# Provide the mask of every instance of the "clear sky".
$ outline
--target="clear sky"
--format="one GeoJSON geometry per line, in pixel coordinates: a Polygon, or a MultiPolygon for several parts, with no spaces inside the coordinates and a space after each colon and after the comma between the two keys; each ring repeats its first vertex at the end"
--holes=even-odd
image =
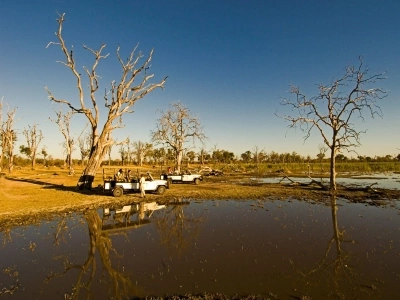
{"type": "MultiPolygon", "coordinates": [[[[180,101],[199,117],[207,137],[206,149],[210,150],[215,147],[239,154],[257,147],[268,152],[296,152],[302,155],[316,156],[321,139],[317,132],[304,143],[302,131],[287,130],[287,123],[274,115],[283,109],[279,104],[282,97],[288,97],[289,84],[299,85],[308,97],[316,94],[316,83],[327,84],[344,74],[344,67],[359,63],[357,59],[360,54],[372,72],[387,72],[388,79],[378,85],[391,92],[380,104],[384,118],[366,119],[365,123],[357,123],[357,129],[368,131],[361,138],[362,146],[356,150],[361,155],[373,156],[399,153],[400,106],[398,101],[400,77],[400,1],[342,0],[240,1],[176,1],[98,0],[94,1],[60,0],[2,0],[0,6],[0,94],[11,107],[18,106],[15,127],[20,133],[29,124],[37,123],[45,136],[42,144],[53,157],[61,157],[63,138],[56,125],[48,120],[60,106],[49,101],[44,87],[48,86],[55,96],[77,103],[77,91],[71,71],[56,61],[65,59],[57,46],[45,47],[51,41],[56,41],[57,13],[65,13],[64,36],[68,47],[74,46],[75,59],[80,69],[92,65],[92,57],[81,48],[83,43],[96,50],[103,43],[107,44],[106,51],[111,54],[101,65],[98,74],[102,76],[100,90],[104,91],[112,79],[118,79],[121,73],[115,54],[116,47],[120,44],[122,54],[127,56],[136,45],[147,55],[151,47],[155,49],[151,68],[157,82],[169,75],[164,91],[158,90],[140,101],[134,106],[135,113],[124,117],[125,128],[117,130],[113,136],[120,141],[129,136],[132,141],[150,142],[150,130],[154,129],[160,110],[166,110],[171,102],[180,101]]],[[[82,117],[76,117],[72,129],[76,138],[86,124],[82,117]]],[[[18,146],[25,143],[23,136],[19,135],[18,146]]],[[[103,96],[101,91],[97,96],[100,104],[103,96]]],[[[80,156],[76,150],[73,157],[80,156]]]]}

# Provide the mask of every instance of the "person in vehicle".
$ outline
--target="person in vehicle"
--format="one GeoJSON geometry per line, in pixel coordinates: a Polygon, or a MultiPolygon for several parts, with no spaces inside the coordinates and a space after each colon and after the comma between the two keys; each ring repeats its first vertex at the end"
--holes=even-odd
{"type": "Polygon", "coordinates": [[[123,181],[124,179],[123,170],[121,169],[120,168],[118,172],[117,172],[115,176],[117,181],[123,181]]]}
{"type": "Polygon", "coordinates": [[[127,182],[131,182],[132,179],[131,170],[129,170],[127,171],[126,180],[127,182]]]}

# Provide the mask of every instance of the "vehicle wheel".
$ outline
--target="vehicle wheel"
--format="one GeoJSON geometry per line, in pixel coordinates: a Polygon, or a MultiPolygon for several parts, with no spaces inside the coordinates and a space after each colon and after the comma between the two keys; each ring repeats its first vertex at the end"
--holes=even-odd
{"type": "Polygon", "coordinates": [[[197,186],[200,182],[200,179],[198,178],[197,177],[194,181],[194,182],[197,186]]]}
{"type": "Polygon", "coordinates": [[[157,194],[160,195],[164,194],[166,190],[165,186],[159,186],[157,189],[157,194]]]}
{"type": "Polygon", "coordinates": [[[116,187],[113,191],[113,196],[115,197],[119,197],[123,195],[123,189],[120,187],[116,187]]]}

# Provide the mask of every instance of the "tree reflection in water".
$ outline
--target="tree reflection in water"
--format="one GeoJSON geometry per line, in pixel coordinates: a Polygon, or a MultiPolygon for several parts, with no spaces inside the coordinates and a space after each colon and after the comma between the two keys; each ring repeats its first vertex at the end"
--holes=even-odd
{"type": "Polygon", "coordinates": [[[160,236],[160,243],[176,253],[181,254],[186,250],[188,246],[194,244],[193,241],[196,240],[200,232],[200,225],[204,222],[204,218],[203,214],[197,217],[190,216],[186,216],[183,209],[191,202],[186,202],[181,199],[177,201],[169,204],[164,214],[156,219],[155,224],[157,230],[160,236]]]}
{"type": "MultiPolygon", "coordinates": [[[[108,295],[113,299],[123,299],[130,296],[142,294],[140,289],[131,282],[130,275],[119,270],[113,265],[110,255],[113,254],[118,257],[122,258],[112,246],[111,234],[121,234],[121,232],[109,230],[112,229],[118,229],[129,228],[131,224],[129,218],[132,214],[128,211],[123,217],[123,223],[119,218],[121,214],[114,214],[113,226],[104,226],[103,222],[96,210],[87,210],[84,216],[88,226],[89,240],[88,254],[86,260],[82,263],[72,263],[68,255],[62,257],[63,260],[64,270],[58,273],[50,274],[47,278],[46,283],[55,278],[64,276],[72,270],[78,270],[78,275],[70,293],[65,295],[65,299],[80,299],[85,298],[89,299],[93,298],[92,286],[95,278],[99,277],[101,281],[107,280],[105,275],[108,275],[109,283],[102,284],[108,287],[108,295]],[[96,256],[98,256],[102,264],[102,274],[96,274],[98,269],[96,256]]],[[[55,235],[55,244],[59,245],[62,231],[64,234],[67,229],[63,218],[57,228],[55,235]]],[[[137,222],[134,222],[133,226],[138,226],[137,222]]]]}
{"type": "Polygon", "coordinates": [[[353,291],[359,294],[361,288],[368,288],[370,291],[364,290],[364,292],[370,293],[374,290],[373,286],[363,286],[357,281],[362,277],[358,274],[356,274],[352,267],[354,263],[355,257],[348,252],[345,248],[346,244],[354,244],[355,240],[347,239],[345,237],[345,230],[339,230],[338,219],[338,206],[336,200],[336,196],[332,194],[330,201],[333,230],[333,234],[327,245],[324,255],[315,268],[301,272],[300,273],[305,281],[305,286],[309,285],[314,280],[320,284],[324,284],[323,280],[330,287],[329,289],[332,293],[340,298],[344,297],[344,294],[339,290],[344,290],[353,291]]]}

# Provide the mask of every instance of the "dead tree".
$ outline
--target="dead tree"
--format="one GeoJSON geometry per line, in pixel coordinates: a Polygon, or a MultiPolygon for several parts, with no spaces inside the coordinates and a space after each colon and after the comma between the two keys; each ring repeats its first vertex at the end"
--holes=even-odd
{"type": "Polygon", "coordinates": [[[111,164],[111,160],[112,146],[114,145],[110,145],[107,152],[108,158],[108,166],[112,165],[111,164]]]}
{"type": "MultiPolygon", "coordinates": [[[[81,135],[78,139],[78,146],[81,158],[81,166],[83,166],[85,161],[88,156],[90,152],[91,140],[91,135],[89,134],[82,135],[81,133],[81,135]]],[[[110,148],[111,150],[111,147],[110,148]]]]}
{"type": "Polygon", "coordinates": [[[29,126],[23,130],[23,134],[25,138],[27,143],[27,148],[30,150],[27,153],[31,161],[31,167],[33,171],[35,169],[36,157],[38,149],[40,143],[44,137],[42,133],[42,131],[37,128],[37,124],[32,125],[34,126],[27,125],[29,126]]]}
{"type": "Polygon", "coordinates": [[[202,147],[199,152],[198,155],[198,159],[199,159],[202,166],[204,166],[205,162],[205,158],[207,155],[208,154],[206,149],[203,147],[202,147]]]}
{"type": "Polygon", "coordinates": [[[151,132],[152,141],[157,144],[166,144],[170,146],[175,154],[177,172],[180,172],[180,170],[184,152],[191,148],[186,144],[190,141],[195,141],[196,139],[202,142],[207,138],[203,133],[203,129],[198,118],[191,115],[191,111],[179,102],[171,104],[169,110],[164,113],[161,110],[161,117],[158,121],[156,129],[151,132]]]}
{"type": "Polygon", "coordinates": [[[66,154],[66,161],[69,171],[69,175],[73,175],[74,173],[72,159],[72,153],[74,149],[74,146],[75,142],[70,132],[70,124],[73,113],[73,111],[70,111],[65,114],[63,114],[61,110],[59,112],[55,112],[57,117],[58,118],[54,119],[49,118],[50,120],[51,121],[58,125],[59,129],[62,134],[64,138],[63,146],[64,146],[66,154]]]}
{"type": "Polygon", "coordinates": [[[318,146],[319,153],[317,155],[318,160],[319,158],[321,169],[321,173],[323,172],[323,168],[322,163],[325,156],[326,151],[327,153],[328,148],[323,144],[322,144],[318,146]]]}
{"type": "Polygon", "coordinates": [[[100,110],[96,97],[99,90],[99,76],[97,72],[97,68],[100,61],[108,57],[109,54],[102,53],[106,46],[103,43],[98,50],[94,50],[85,45],[82,47],[93,55],[95,60],[91,68],[83,67],[85,73],[88,81],[88,95],[84,92],[81,73],[77,68],[73,51],[68,49],[62,34],[63,25],[65,21],[65,14],[61,14],[58,20],[58,30],[55,34],[58,40],[57,42],[50,42],[49,45],[57,45],[61,48],[66,61],[60,62],[70,70],[77,81],[77,87],[79,95],[79,101],[77,105],[70,101],[56,98],[50,90],[46,87],[50,100],[55,102],[64,104],[68,106],[76,113],[84,114],[88,121],[91,127],[92,143],[86,167],[83,171],[83,175],[78,182],[78,186],[83,187],[91,188],[92,183],[95,175],[110,147],[114,142],[111,136],[112,131],[123,126],[122,118],[125,113],[133,113],[132,106],[138,101],[157,88],[163,88],[167,77],[155,84],[149,82],[155,76],[148,73],[153,53],[152,49],[146,60],[142,64],[138,64],[143,56],[142,52],[136,53],[137,45],[126,59],[121,58],[119,46],[117,48],[116,55],[122,69],[122,75],[119,82],[112,81],[111,86],[106,92],[104,96],[105,106],[108,112],[103,124],[100,121],[100,110]],[[91,107],[87,106],[85,98],[90,98],[90,103],[91,107]]]}
{"type": "Polygon", "coordinates": [[[1,124],[0,122],[1,128],[1,144],[2,147],[1,162],[2,165],[4,155],[7,159],[8,169],[8,173],[12,173],[13,169],[14,149],[14,144],[16,140],[16,133],[14,130],[14,120],[17,107],[10,111],[8,108],[7,114],[7,118],[3,122],[2,112],[3,104],[1,104],[1,124]]]}
{"type": "MultiPolygon", "coordinates": [[[[2,130],[1,130],[0,131],[0,145],[1,149],[0,158],[0,172],[2,171],[3,165],[4,151],[5,139],[5,135],[4,135],[2,130]]],[[[0,125],[1,129],[3,128],[3,97],[0,102],[0,125]]]]}
{"type": "Polygon", "coordinates": [[[378,82],[385,79],[384,73],[370,74],[369,69],[364,67],[362,58],[359,56],[359,63],[358,67],[351,66],[345,69],[345,74],[340,78],[335,80],[329,85],[318,84],[319,91],[315,97],[308,98],[302,93],[298,87],[292,86],[290,92],[296,97],[293,99],[283,99],[281,104],[289,106],[293,111],[297,112],[297,116],[277,116],[289,121],[288,128],[295,128],[299,126],[301,130],[305,133],[305,141],[310,137],[313,130],[316,129],[322,137],[324,143],[330,150],[330,190],[336,191],[336,179],[335,158],[337,153],[342,150],[352,151],[352,148],[361,145],[360,140],[360,135],[366,132],[357,130],[351,120],[356,116],[364,120],[364,114],[369,113],[372,119],[377,115],[381,116],[381,111],[377,102],[386,96],[386,92],[382,89],[373,86],[378,82]]]}
{"type": "Polygon", "coordinates": [[[118,152],[119,152],[121,159],[121,163],[123,167],[125,165],[127,160],[128,160],[128,152],[126,148],[126,145],[124,144],[120,144],[120,148],[118,152]]]}
{"type": "Polygon", "coordinates": [[[139,166],[143,166],[143,162],[147,154],[152,150],[153,146],[153,145],[149,143],[145,143],[141,141],[136,141],[132,143],[133,149],[134,147],[134,152],[136,155],[137,161],[139,166]]]}

